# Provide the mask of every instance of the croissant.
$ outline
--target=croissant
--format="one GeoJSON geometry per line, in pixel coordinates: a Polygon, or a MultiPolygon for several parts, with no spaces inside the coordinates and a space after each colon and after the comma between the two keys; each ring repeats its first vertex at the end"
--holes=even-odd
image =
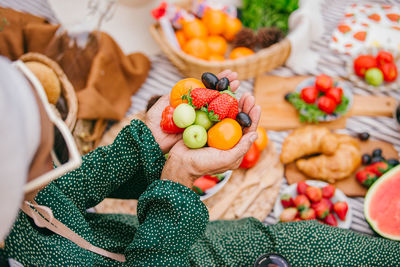
{"type": "Polygon", "coordinates": [[[341,135],[337,134],[336,137],[338,141],[338,147],[336,151],[333,155],[321,155],[306,159],[301,159],[296,162],[298,169],[311,178],[325,180],[332,183],[336,180],[342,179],[349,176],[352,173],[361,165],[361,152],[357,140],[347,135],[341,135]]]}
{"type": "Polygon", "coordinates": [[[286,164],[304,156],[318,153],[322,153],[326,155],[332,155],[336,151],[338,144],[336,136],[330,132],[328,128],[320,126],[314,126],[310,125],[296,129],[284,140],[282,147],[282,151],[280,157],[282,163],[286,164]]]}

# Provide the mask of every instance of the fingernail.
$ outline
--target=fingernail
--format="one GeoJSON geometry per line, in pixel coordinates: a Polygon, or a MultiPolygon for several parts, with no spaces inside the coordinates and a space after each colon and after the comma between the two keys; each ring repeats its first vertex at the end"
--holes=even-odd
{"type": "Polygon", "coordinates": [[[252,143],[257,139],[258,135],[257,133],[253,133],[250,138],[250,140],[252,143]]]}

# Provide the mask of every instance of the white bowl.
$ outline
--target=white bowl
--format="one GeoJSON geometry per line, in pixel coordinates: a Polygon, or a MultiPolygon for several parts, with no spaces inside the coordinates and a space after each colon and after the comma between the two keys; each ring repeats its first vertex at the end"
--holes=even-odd
{"type": "MultiPolygon", "coordinates": [[[[349,200],[342,191],[336,188],[335,193],[335,194],[331,199],[332,203],[336,203],[338,201],[343,201],[347,202],[348,206],[348,209],[345,221],[340,220],[337,215],[333,213],[336,218],[338,222],[338,227],[345,229],[349,229],[351,224],[352,218],[352,208],[350,204],[349,200]]],[[[280,196],[279,199],[278,197],[274,206],[274,215],[276,218],[278,224],[280,215],[284,209],[281,203],[280,196]]],[[[297,183],[295,183],[286,188],[282,193],[283,194],[288,194],[292,196],[293,199],[297,194],[297,183]]],[[[305,182],[309,185],[321,188],[327,185],[329,184],[321,181],[312,180],[308,180],[305,182]]]]}
{"type": "MultiPolygon", "coordinates": [[[[341,81],[337,81],[335,85],[335,87],[339,87],[343,89],[343,94],[349,101],[346,111],[342,114],[332,115],[327,115],[319,117],[318,116],[318,121],[323,122],[331,121],[339,119],[339,118],[348,113],[353,103],[353,95],[350,88],[343,82],[341,81]]],[[[316,85],[315,84],[316,77],[312,77],[303,81],[296,87],[295,92],[296,92],[300,93],[303,88],[316,85]]],[[[300,113],[305,114],[305,111],[298,110],[300,111],[297,112],[302,112],[300,113]]]]}
{"type": "Polygon", "coordinates": [[[215,185],[215,186],[207,190],[206,190],[204,195],[200,196],[200,200],[202,200],[202,201],[210,197],[216,193],[227,183],[230,178],[232,174],[232,172],[231,170],[224,172],[224,176],[225,176],[223,180],[215,185]]]}

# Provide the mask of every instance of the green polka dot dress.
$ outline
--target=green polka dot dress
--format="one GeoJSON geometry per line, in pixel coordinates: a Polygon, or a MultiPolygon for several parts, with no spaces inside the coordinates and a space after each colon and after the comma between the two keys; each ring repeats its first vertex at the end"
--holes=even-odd
{"type": "Polygon", "coordinates": [[[118,136],[113,144],[99,148],[85,156],[81,167],[54,181],[38,194],[36,199],[39,204],[51,207],[56,218],[94,245],[116,253],[123,253],[126,257],[126,263],[117,262],[83,249],[66,239],[45,229],[38,228],[24,213],[20,213],[5,243],[4,249],[0,250],[0,258],[16,260],[26,266],[240,266],[252,266],[257,258],[263,254],[275,252],[282,255],[294,266],[400,266],[400,244],[380,238],[365,236],[349,231],[328,226],[312,221],[280,224],[266,227],[260,222],[252,218],[235,221],[218,221],[209,223],[207,209],[196,194],[189,189],[177,183],[159,180],[165,160],[149,129],[141,121],[132,121],[131,125],[124,128],[118,136]],[[138,198],[138,216],[89,213],[85,211],[110,196],[121,198],[138,198]]]}

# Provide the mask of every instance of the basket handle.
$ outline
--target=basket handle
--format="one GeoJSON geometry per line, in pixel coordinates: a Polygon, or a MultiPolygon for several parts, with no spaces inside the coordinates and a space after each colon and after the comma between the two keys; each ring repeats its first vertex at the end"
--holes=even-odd
{"type": "Polygon", "coordinates": [[[165,42],[169,42],[167,40],[163,40],[161,37],[160,31],[157,30],[156,25],[151,25],[150,28],[150,32],[153,37],[167,56],[174,64],[178,69],[182,70],[186,69],[186,67],[183,61],[175,55],[175,51],[165,42]]]}

